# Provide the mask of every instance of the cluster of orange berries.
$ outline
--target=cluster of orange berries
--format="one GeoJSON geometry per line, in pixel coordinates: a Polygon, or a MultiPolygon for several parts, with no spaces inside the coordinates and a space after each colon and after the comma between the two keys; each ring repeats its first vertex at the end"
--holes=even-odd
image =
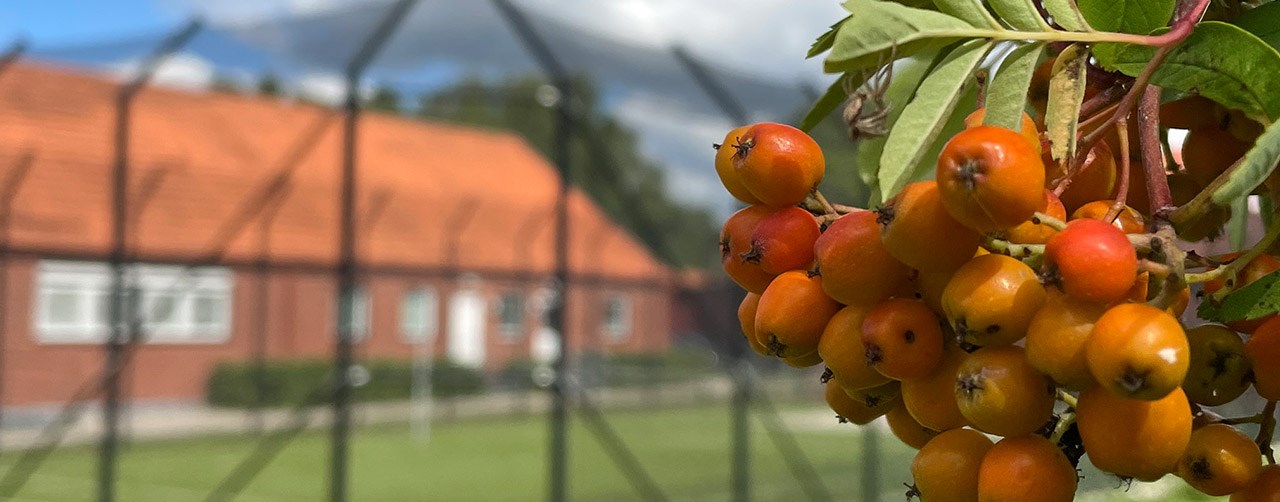
{"type": "MultiPolygon", "coordinates": [[[[1043,156],[1039,134],[1028,116],[1020,132],[983,125],[979,109],[941,150],[934,180],[910,183],[876,210],[846,209],[837,212],[814,192],[826,169],[821,148],[804,132],[783,124],[763,123],[733,129],[718,148],[715,167],[729,193],[749,205],[725,221],[720,240],[723,269],[748,293],[737,313],[750,347],[798,368],[825,364],[825,398],[841,421],[864,425],[884,415],[895,437],[919,451],[912,465],[913,491],[924,500],[1072,500],[1078,482],[1076,465],[1083,454],[1099,469],[1127,478],[1154,480],[1173,472],[1204,493],[1246,501],[1280,498],[1280,466],[1263,467],[1260,446],[1229,424],[1193,424],[1194,410],[1234,401],[1252,385],[1268,401],[1280,398],[1280,319],[1252,321],[1246,325],[1206,325],[1185,331],[1178,318],[1188,305],[1189,289],[1159,296],[1138,255],[1155,253],[1140,212],[1109,200],[1072,200],[1070,204],[1045,188],[1062,169],[1043,156]],[[1116,205],[1121,211],[1111,222],[1103,219],[1116,205]],[[1236,331],[1253,333],[1247,344],[1236,331]]],[[[1235,287],[1280,268],[1280,261],[1262,254],[1231,280],[1235,287]]],[[[1110,151],[1101,151],[1086,166],[1112,162],[1110,151]]],[[[1223,287],[1222,279],[1206,284],[1206,292],[1223,287]]]]}

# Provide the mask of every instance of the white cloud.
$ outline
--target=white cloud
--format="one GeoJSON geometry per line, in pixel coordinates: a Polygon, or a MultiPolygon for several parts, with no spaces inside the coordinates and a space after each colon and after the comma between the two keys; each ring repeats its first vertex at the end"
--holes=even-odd
{"type": "MultiPolygon", "coordinates": [[[[292,90],[301,97],[316,101],[331,106],[336,106],[342,104],[345,98],[347,90],[347,85],[345,77],[336,73],[322,73],[318,72],[305,75],[296,81],[292,90]]],[[[357,91],[361,99],[368,99],[373,94],[373,86],[367,82],[361,83],[357,91]]]]}
{"type": "MultiPolygon", "coordinates": [[[[155,70],[149,81],[151,85],[175,88],[187,90],[202,90],[208,88],[214,79],[215,69],[209,62],[197,56],[185,53],[180,53],[168,56],[155,70]]],[[[123,62],[112,66],[109,72],[113,77],[122,81],[128,81],[134,79],[140,70],[141,61],[136,59],[123,62]]]]}

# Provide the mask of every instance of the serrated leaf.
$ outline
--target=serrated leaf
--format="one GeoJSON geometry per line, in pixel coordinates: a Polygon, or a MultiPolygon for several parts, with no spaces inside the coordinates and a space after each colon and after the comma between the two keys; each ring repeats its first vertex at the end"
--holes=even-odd
{"type": "Polygon", "coordinates": [[[1086,32],[1095,30],[1086,21],[1076,6],[1074,0],[1043,0],[1042,4],[1047,12],[1052,16],[1056,24],[1069,31],[1086,32]]]}
{"type": "MultiPolygon", "coordinates": [[[[906,105],[915,94],[919,85],[930,69],[940,62],[949,51],[943,50],[929,52],[902,60],[895,65],[893,77],[888,86],[884,98],[889,110],[887,117],[887,123],[890,127],[894,126],[906,105]]],[[[883,198],[880,193],[877,175],[879,170],[879,164],[886,137],[862,138],[857,144],[856,162],[861,180],[872,189],[870,204],[882,203],[883,198]]]]}
{"type": "Polygon", "coordinates": [[[1243,199],[1266,180],[1280,161],[1280,121],[1270,125],[1257,139],[1252,147],[1243,157],[1239,166],[1231,172],[1226,181],[1212,193],[1211,202],[1218,206],[1227,206],[1239,199],[1243,199]]]}
{"type": "Polygon", "coordinates": [[[989,0],[990,7],[1006,22],[1015,29],[1025,31],[1048,31],[1052,28],[1044,21],[1034,3],[1030,0],[989,0]]]}
{"type": "Polygon", "coordinates": [[[817,38],[813,43],[807,53],[806,58],[811,58],[829,50],[834,43],[837,31],[839,30],[840,26],[849,20],[851,16],[847,16],[832,25],[829,30],[817,38]]]}
{"type": "Polygon", "coordinates": [[[1257,279],[1230,293],[1220,302],[1215,302],[1207,296],[1197,309],[1198,316],[1208,321],[1227,322],[1258,319],[1275,313],[1280,312],[1280,271],[1276,271],[1257,279]]]}
{"type": "Polygon", "coordinates": [[[1003,127],[1014,130],[1020,130],[1022,117],[1026,106],[1026,98],[1031,81],[1044,45],[1039,43],[1029,43],[1017,47],[1004,58],[993,78],[987,86],[985,99],[986,111],[983,120],[984,124],[1003,127]]]}
{"type": "MultiPolygon", "coordinates": [[[[1152,83],[1160,86],[1200,94],[1229,108],[1238,109],[1266,124],[1280,118],[1280,75],[1275,70],[1280,67],[1280,53],[1253,34],[1231,24],[1213,21],[1201,22],[1186,40],[1170,52],[1166,60],[1153,74],[1152,83]]],[[[1115,68],[1131,76],[1137,76],[1154,54],[1156,48],[1130,45],[1126,45],[1115,55],[1115,68]]]]}
{"type": "Polygon", "coordinates": [[[798,128],[807,132],[809,131],[833,112],[838,107],[846,101],[847,97],[844,84],[847,75],[843,75],[839,78],[837,78],[821,97],[815,102],[799,124],[798,128]]]}
{"type": "Polygon", "coordinates": [[[945,124],[966,86],[972,82],[972,74],[993,44],[985,40],[972,40],[957,47],[922,81],[913,100],[905,107],[897,122],[888,135],[879,163],[878,182],[882,194],[894,194],[919,174],[914,169],[945,124]]]}
{"type": "Polygon", "coordinates": [[[981,0],[933,0],[940,11],[963,20],[973,26],[977,27],[1002,28],[998,21],[987,11],[981,0]]]}
{"type": "Polygon", "coordinates": [[[1045,124],[1047,137],[1050,142],[1050,152],[1053,159],[1060,162],[1074,157],[1077,139],[1077,121],[1086,86],[1086,67],[1089,56],[1088,48],[1074,43],[1062,51],[1055,61],[1052,75],[1049,84],[1049,96],[1046,108],[1045,124]]]}
{"type": "Polygon", "coordinates": [[[976,29],[961,19],[936,11],[912,8],[897,3],[875,0],[849,0],[842,5],[853,15],[839,29],[830,52],[824,62],[824,70],[829,73],[849,72],[880,65],[886,62],[890,53],[899,58],[950,45],[962,39],[989,36],[991,29],[976,29]]]}
{"type": "Polygon", "coordinates": [[[1245,12],[1235,19],[1232,23],[1253,34],[1272,47],[1280,50],[1280,2],[1271,2],[1245,12]]]}

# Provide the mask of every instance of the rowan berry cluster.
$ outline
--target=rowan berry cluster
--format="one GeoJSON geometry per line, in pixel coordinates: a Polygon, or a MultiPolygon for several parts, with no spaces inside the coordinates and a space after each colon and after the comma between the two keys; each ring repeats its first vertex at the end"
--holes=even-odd
{"type": "MultiPolygon", "coordinates": [[[[1182,266],[1186,258],[1171,237],[1150,231],[1143,213],[1115,200],[1118,159],[1106,140],[1096,143],[1078,169],[1065,169],[1046,154],[1035,122],[1025,115],[1021,132],[982,124],[981,108],[942,149],[932,180],[910,183],[874,210],[832,205],[814,191],[826,170],[822,150],[806,133],[783,124],[763,123],[733,129],[718,148],[714,165],[728,192],[748,205],[725,221],[720,240],[723,269],[748,293],[737,311],[743,332],[754,351],[800,368],[824,364],[825,399],[841,420],[865,426],[883,415],[896,438],[919,451],[912,465],[912,492],[925,500],[1072,500],[1078,483],[1076,467],[1083,454],[1100,470],[1139,480],[1154,480],[1173,473],[1207,495],[1235,494],[1232,501],[1270,500],[1280,494],[1280,467],[1263,465],[1264,452],[1270,453],[1270,431],[1262,445],[1204,408],[1232,402],[1252,386],[1267,401],[1280,400],[1280,317],[1186,329],[1179,320],[1191,298],[1182,266]],[[1073,170],[1069,187],[1060,183],[1073,170]]],[[[1280,268],[1280,261],[1266,254],[1250,254],[1248,264],[1234,263],[1239,254],[1203,260],[1202,268],[1221,271],[1205,284],[1206,293],[1239,286],[1280,268]]],[[[1200,141],[1225,142],[1219,122],[1189,124],[1186,176],[1197,193],[1203,186],[1200,170],[1220,172],[1227,166],[1194,161],[1200,141]]],[[[1256,422],[1274,428],[1274,417],[1258,415],[1256,422]]]]}

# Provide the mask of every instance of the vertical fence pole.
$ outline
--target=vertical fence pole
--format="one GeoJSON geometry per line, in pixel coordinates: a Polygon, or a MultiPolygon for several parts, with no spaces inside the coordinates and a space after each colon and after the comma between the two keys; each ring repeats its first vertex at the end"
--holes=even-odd
{"type": "MultiPolygon", "coordinates": [[[[8,247],[8,230],[11,207],[11,199],[16,193],[16,189],[29,169],[31,163],[31,155],[28,151],[20,161],[19,168],[13,172],[22,173],[20,177],[10,176],[12,181],[7,182],[4,188],[6,192],[3,220],[0,224],[0,231],[4,231],[3,240],[3,249],[0,249],[0,431],[3,431],[4,406],[3,402],[4,390],[7,380],[5,376],[6,364],[5,366],[7,331],[3,328],[8,321],[7,308],[9,308],[7,294],[7,280],[4,276],[7,271],[8,247]]],[[[18,39],[0,57],[0,74],[21,57],[27,47],[25,41],[18,39]]]]}
{"type": "Polygon", "coordinates": [[[13,207],[13,200],[34,163],[34,153],[26,151],[4,181],[3,191],[0,195],[0,227],[0,431],[3,430],[2,420],[3,416],[3,391],[6,380],[4,376],[5,368],[4,359],[8,333],[6,328],[9,317],[9,311],[8,282],[7,278],[8,268],[9,229],[13,207]]]}
{"type": "Polygon", "coordinates": [[[110,333],[106,345],[105,371],[103,375],[104,401],[103,410],[104,432],[100,445],[98,471],[98,501],[107,502],[115,500],[115,472],[118,443],[120,400],[120,375],[123,369],[123,349],[126,344],[134,343],[137,335],[136,328],[137,299],[126,296],[125,270],[127,257],[129,133],[131,105],[134,97],[146,84],[166,58],[179,49],[199,31],[202,23],[198,20],[192,20],[167,38],[141,63],[135,76],[121,87],[116,97],[116,119],[114,135],[114,167],[111,180],[112,190],[110,269],[111,286],[109,311],[110,333]],[[126,318],[125,305],[130,307],[130,316],[126,318]]]}
{"type": "Polygon", "coordinates": [[[569,237],[568,206],[569,182],[571,174],[570,147],[573,131],[572,115],[573,91],[569,74],[551,50],[532,28],[527,18],[508,0],[493,0],[495,5],[541,66],[549,75],[560,94],[555,103],[556,115],[554,125],[552,154],[559,176],[555,208],[554,270],[556,293],[548,316],[550,327],[558,337],[558,352],[552,364],[554,376],[549,389],[553,396],[550,417],[550,438],[548,499],[554,502],[567,500],[568,384],[569,337],[567,333],[567,305],[569,301],[568,241],[569,237]]]}
{"type": "Polygon", "coordinates": [[[342,502],[348,499],[348,453],[351,413],[350,403],[351,385],[349,373],[354,359],[352,341],[355,300],[358,284],[358,265],[356,253],[356,203],[357,193],[356,158],[357,126],[361,109],[359,101],[359,85],[364,71],[405,17],[417,0],[401,0],[392,6],[371,35],[364,42],[346,69],[346,89],[342,159],[338,276],[338,322],[335,349],[333,379],[333,408],[330,485],[330,501],[342,502]]]}

